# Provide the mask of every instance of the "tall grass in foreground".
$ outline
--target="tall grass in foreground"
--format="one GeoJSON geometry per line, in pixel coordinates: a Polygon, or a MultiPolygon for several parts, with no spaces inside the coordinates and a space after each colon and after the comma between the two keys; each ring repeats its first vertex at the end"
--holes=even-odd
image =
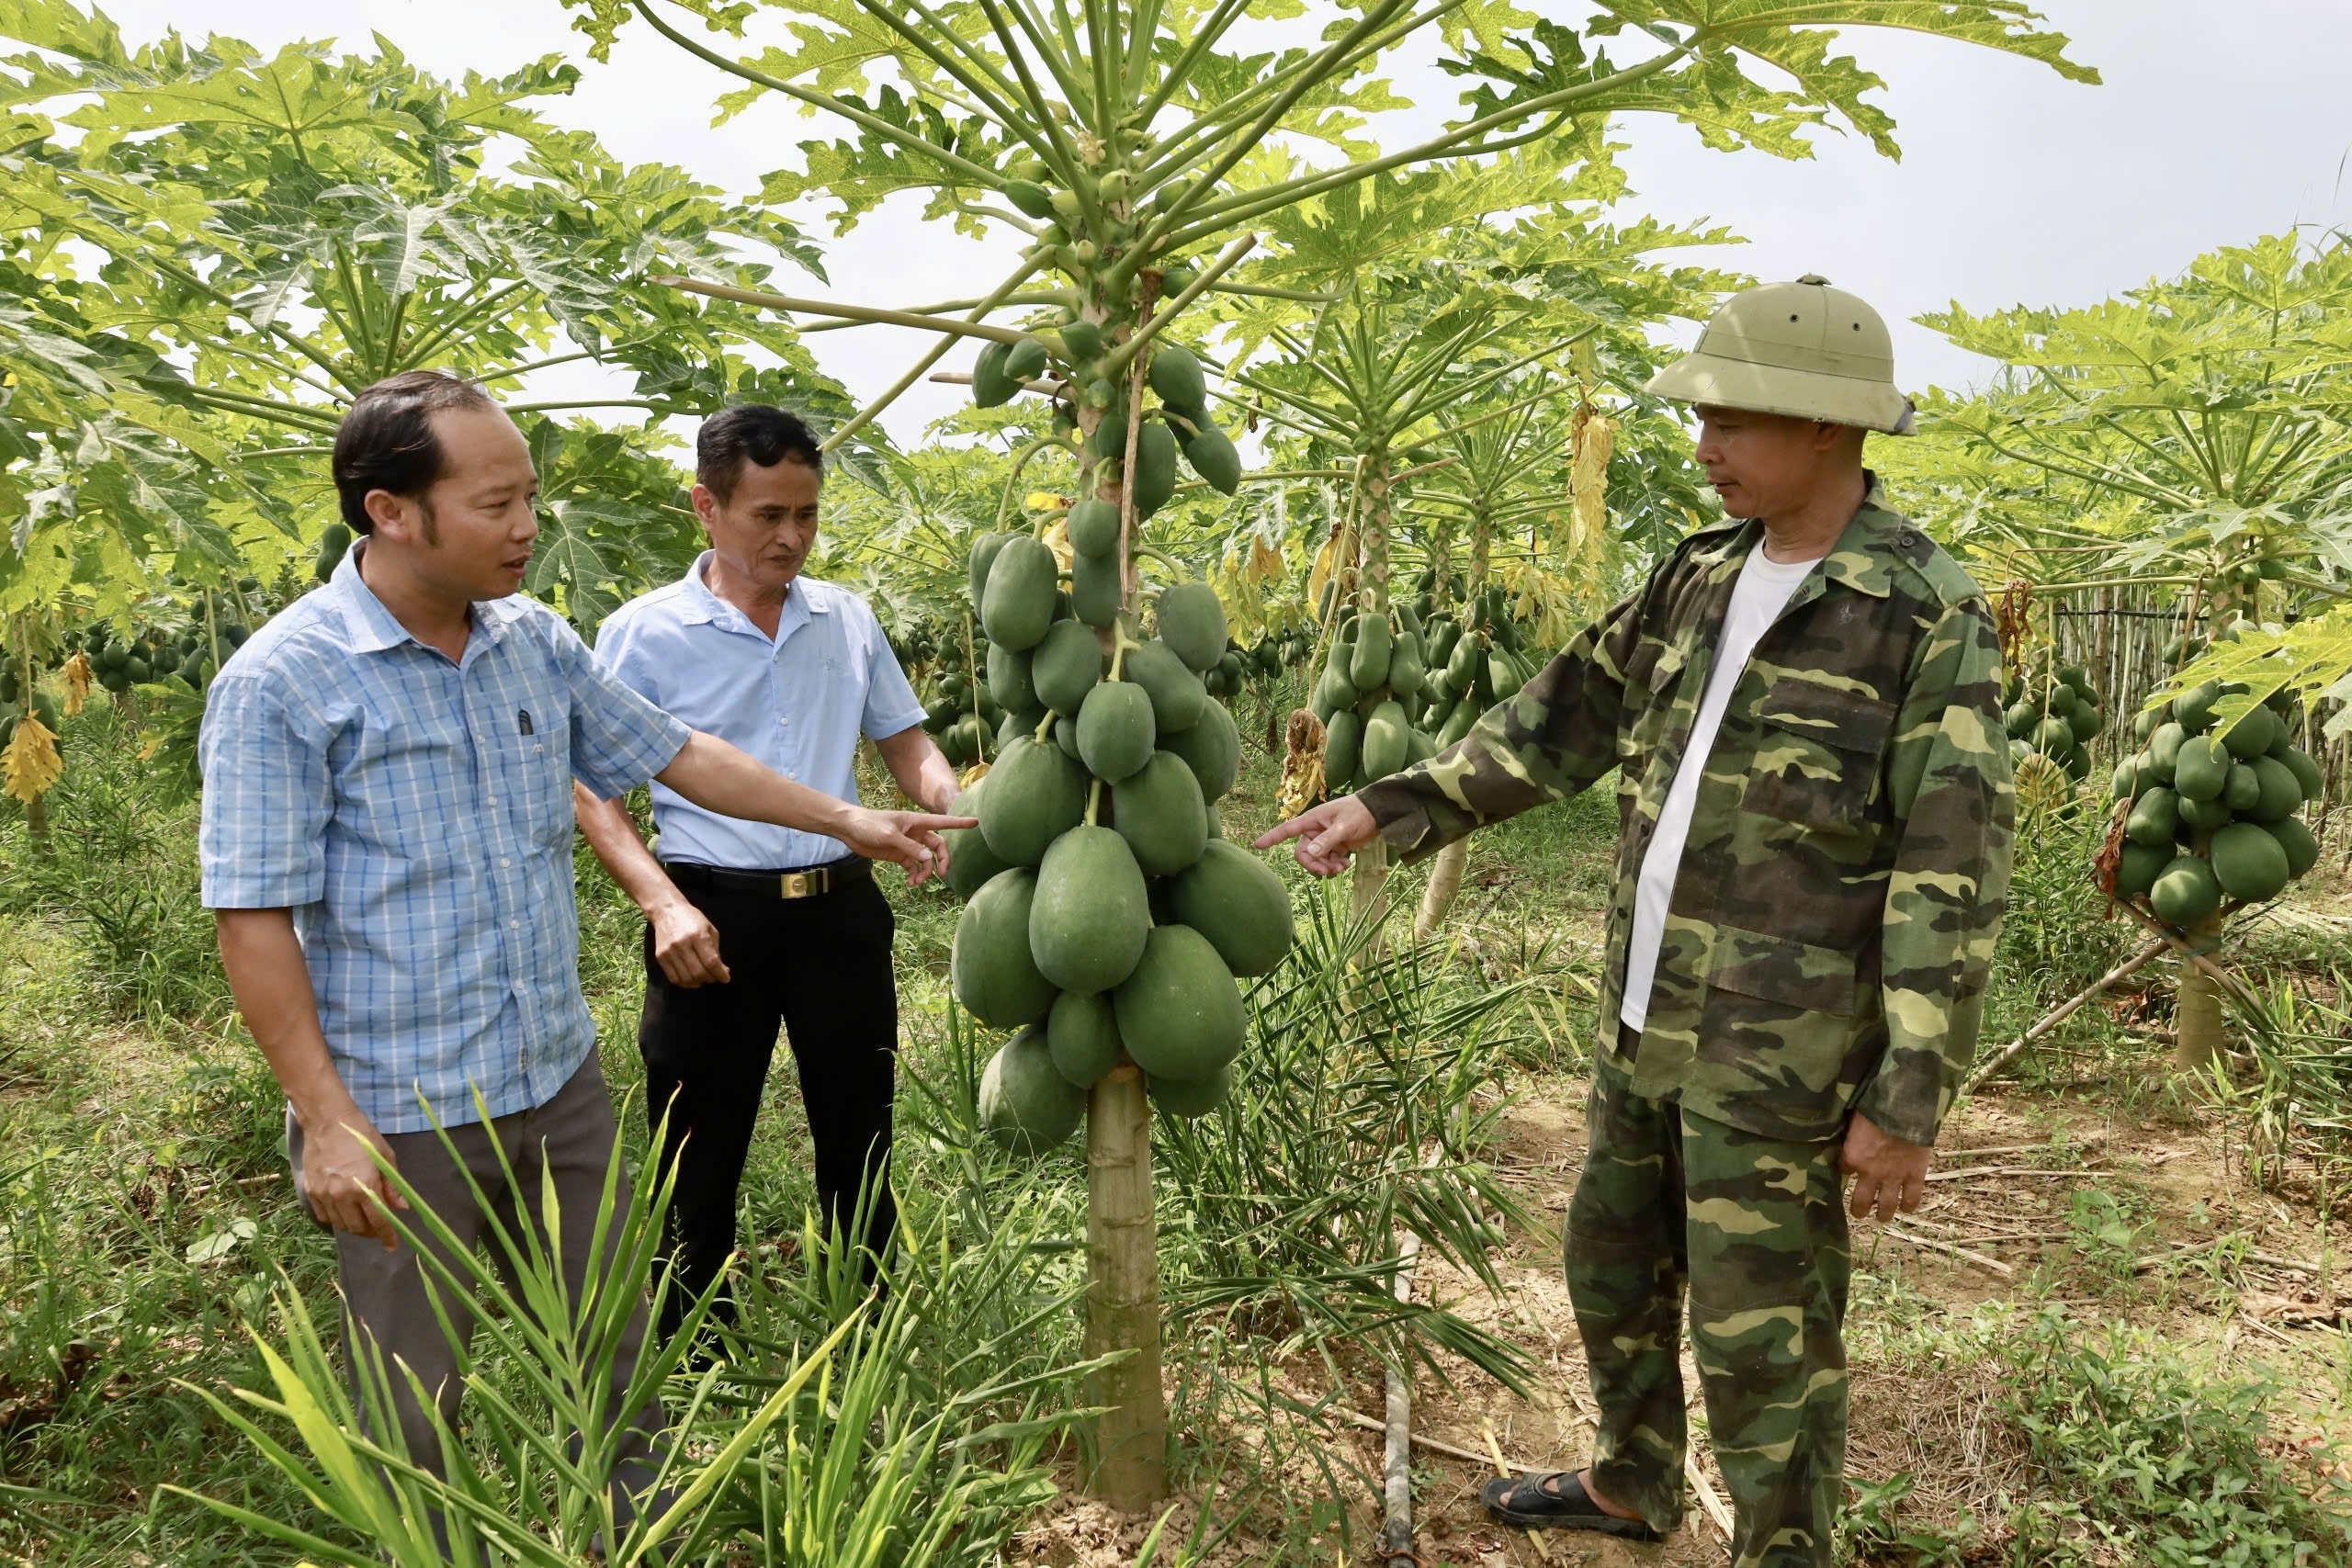
{"type": "MultiPolygon", "coordinates": [[[[273,1387],[205,1398],[309,1503],[310,1517],[272,1517],[227,1501],[202,1499],[246,1529],[323,1563],[558,1568],[600,1548],[610,1563],[946,1568],[992,1562],[1004,1536],[1056,1490],[1040,1461],[1045,1446],[1070,1419],[1064,1384],[1085,1369],[1047,1368],[1008,1378],[989,1374],[1019,1355],[969,1307],[973,1277],[1001,1279],[1023,1238],[1008,1226],[957,1252],[917,1235],[886,1301],[858,1295],[855,1269],[838,1242],[804,1230],[795,1272],[765,1280],[768,1334],[738,1342],[738,1355],[688,1382],[680,1370],[711,1303],[698,1301],[671,1344],[649,1347],[616,1409],[607,1399],[607,1376],[629,1316],[668,1286],[655,1265],[667,1183],[629,1206],[616,1202],[622,1156],[616,1149],[605,1186],[582,1300],[566,1292],[560,1262],[539,1238],[560,1233],[553,1190],[539,1194],[541,1230],[495,1231],[488,1258],[461,1250],[430,1265],[437,1291],[483,1306],[462,1426],[433,1422],[446,1475],[435,1475],[409,1452],[390,1413],[395,1368],[364,1358],[356,1403],[305,1303],[280,1293],[281,1343],[260,1346],[273,1387]],[[630,1519],[605,1484],[627,1415],[667,1391],[673,1397],[660,1472],[630,1519]]],[[[447,1247],[448,1231],[420,1206],[401,1221],[405,1247],[430,1231],[447,1247]]]]}

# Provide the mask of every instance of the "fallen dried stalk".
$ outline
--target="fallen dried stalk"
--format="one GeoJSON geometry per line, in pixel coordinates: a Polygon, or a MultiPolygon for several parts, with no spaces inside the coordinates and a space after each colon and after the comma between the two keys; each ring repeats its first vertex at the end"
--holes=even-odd
{"type": "Polygon", "coordinates": [[[2169,942],[2160,934],[2097,981],[2056,1006],[2023,1033],[1971,1072],[1961,1088],[1963,1094],[1973,1092],[1981,1083],[2012,1061],[2102,991],[2130,976],[2168,948],[2169,942]]]}
{"type": "Polygon", "coordinates": [[[2015,1278],[2015,1268],[1954,1244],[1921,1235],[1888,1224],[1883,1227],[1883,1235],[1894,1239],[1951,1255],[1973,1263],[2005,1279],[2015,1278]]]}

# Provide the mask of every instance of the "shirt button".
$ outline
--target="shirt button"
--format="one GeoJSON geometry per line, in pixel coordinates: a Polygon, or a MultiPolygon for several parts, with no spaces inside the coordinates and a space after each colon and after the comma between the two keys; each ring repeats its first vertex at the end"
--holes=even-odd
{"type": "Polygon", "coordinates": [[[512,865],[511,857],[505,857],[502,856],[500,862],[501,867],[508,867],[512,865]]]}
{"type": "Polygon", "coordinates": [[[518,919],[511,919],[509,923],[512,930],[519,930],[520,922],[518,919]]]}

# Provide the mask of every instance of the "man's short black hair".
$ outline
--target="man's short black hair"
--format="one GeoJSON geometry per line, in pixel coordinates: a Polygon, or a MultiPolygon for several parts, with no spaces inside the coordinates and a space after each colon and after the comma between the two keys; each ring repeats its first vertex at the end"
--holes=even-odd
{"type": "Polygon", "coordinates": [[[358,535],[371,535],[373,524],[365,508],[365,496],[379,489],[407,499],[420,497],[443,475],[444,454],[430,423],[434,412],[450,409],[495,409],[498,405],[478,383],[437,370],[412,370],[375,382],[358,394],[339,424],[333,447],[332,470],[343,519],[358,535]]]}
{"type": "Polygon", "coordinates": [[[748,403],[729,407],[704,421],[696,441],[696,479],[723,504],[729,501],[747,461],[766,468],[789,459],[822,473],[822,455],[815,436],[799,417],[772,405],[748,403]]]}

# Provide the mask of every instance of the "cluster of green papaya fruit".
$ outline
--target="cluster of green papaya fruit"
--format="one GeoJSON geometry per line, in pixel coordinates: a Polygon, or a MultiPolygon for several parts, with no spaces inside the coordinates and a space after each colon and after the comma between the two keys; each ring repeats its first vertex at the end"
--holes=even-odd
{"type": "Polygon", "coordinates": [[[2318,844],[2299,812],[2322,795],[2324,779],[2318,762],[2292,743],[2297,714],[2291,696],[2278,692],[2224,728],[2214,714],[2222,698],[2247,688],[2208,682],[2139,716],[2134,728],[2143,749],[2117,766],[2112,789],[2125,825],[2109,893],[2121,899],[2145,897],[2154,915],[2175,927],[2189,926],[2213,914],[2223,897],[2254,903],[2274,897],[2317,862],[2318,844]]]}
{"type": "Polygon", "coordinates": [[[967,660],[965,637],[943,637],[937,645],[927,684],[923,727],[932,735],[951,765],[960,770],[996,756],[1010,735],[1005,729],[1011,716],[994,696],[986,675],[994,650],[984,637],[971,636],[967,660]]]}
{"type": "Polygon", "coordinates": [[[1325,727],[1324,775],[1327,791],[1335,797],[1434,754],[1433,738],[1412,723],[1410,715],[1419,711],[1429,682],[1421,622],[1409,604],[1392,604],[1385,612],[1348,605],[1341,608],[1324,667],[1310,694],[1309,708],[1325,727]]]}
{"type": "Polygon", "coordinates": [[[1458,742],[1488,708],[1514,695],[1541,665],[1542,655],[1522,646],[1520,628],[1509,614],[1507,595],[1501,589],[1488,589],[1463,606],[1458,614],[1437,613],[1429,619],[1430,689],[1419,723],[1432,735],[1434,750],[1442,750],[1458,742]]]}
{"type": "Polygon", "coordinates": [[[2020,673],[2008,678],[2004,690],[2004,723],[2013,759],[2022,776],[2031,766],[2027,759],[2038,755],[2063,771],[2069,780],[2078,783],[2088,776],[2091,765],[2087,745],[2104,728],[2104,703],[2081,664],[2056,664],[2046,655],[2020,673]]]}
{"type": "Polygon", "coordinates": [[[11,678],[0,685],[0,750],[5,750],[12,739],[25,714],[30,712],[52,736],[61,730],[62,716],[55,699],[46,691],[35,691],[26,698],[15,679],[11,678]]]}
{"type": "Polygon", "coordinates": [[[1271,679],[1304,662],[1312,651],[1312,643],[1303,631],[1280,635],[1266,634],[1246,649],[1238,640],[1229,639],[1225,653],[1203,676],[1209,696],[1221,699],[1238,694],[1251,679],[1271,679]]]}
{"type": "Polygon", "coordinates": [[[252,628],[241,615],[224,604],[209,628],[201,621],[178,626],[141,626],[119,640],[107,622],[95,625],[81,641],[97,684],[118,694],[145,682],[160,682],[175,675],[198,692],[207,690],[221,661],[252,635],[252,628]],[[220,658],[215,658],[215,633],[220,658]]]}
{"type": "Polygon", "coordinates": [[[1007,718],[1008,743],[952,807],[979,826],[950,834],[949,886],[967,899],[953,942],[950,978],[960,1003],[986,1026],[1019,1031],[990,1060],[980,1084],[980,1120],[992,1137],[1012,1152],[1038,1155],[1069,1138],[1083,1121],[1087,1089],[1125,1058],[1143,1069],[1153,1103],[1170,1115],[1199,1116],[1222,1101],[1247,1032],[1238,977],[1266,973],[1279,964],[1294,935],[1289,895],[1278,876],[1255,855],[1219,838],[1216,803],[1230,790],[1240,765],[1239,730],[1202,679],[1230,651],[1226,612],[1208,584],[1190,581],[1163,590],[1156,604],[1156,635],[1146,637],[1131,617],[1114,615],[1106,637],[1073,613],[1075,593],[1058,586],[1053,552],[1030,536],[988,535],[975,545],[970,570],[990,649],[987,684],[1007,718]]]}

